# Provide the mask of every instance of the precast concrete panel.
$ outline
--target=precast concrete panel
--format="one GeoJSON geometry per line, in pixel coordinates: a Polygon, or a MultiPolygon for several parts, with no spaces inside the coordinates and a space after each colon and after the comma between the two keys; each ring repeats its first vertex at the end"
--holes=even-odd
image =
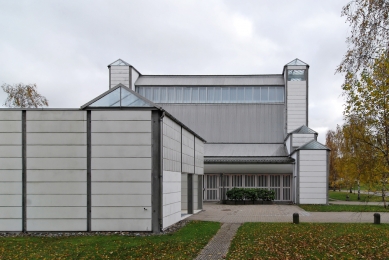
{"type": "MultiPolygon", "coordinates": [[[[92,121],[150,121],[151,119],[151,111],[93,111],[92,116],[92,121]]],[[[111,122],[107,122],[108,124],[111,122]]]]}
{"type": "MultiPolygon", "coordinates": [[[[38,110],[40,111],[28,111],[26,117],[27,121],[82,121],[86,122],[86,111],[70,111],[66,110],[60,111],[44,111],[38,110]]],[[[83,131],[86,132],[86,129],[82,130],[82,127],[75,132],[83,131]]],[[[50,127],[55,129],[55,126],[51,125],[50,127]]]]}
{"type": "Polygon", "coordinates": [[[194,135],[182,128],[182,172],[189,173],[194,173],[195,169],[194,168],[194,155],[195,157],[194,150],[194,145],[195,147],[194,140],[194,135]]]}
{"type": "Polygon", "coordinates": [[[195,174],[203,175],[204,173],[204,144],[201,140],[196,137],[195,138],[195,174]]]}
{"type": "Polygon", "coordinates": [[[131,86],[132,90],[136,91],[135,90],[135,83],[138,79],[140,75],[139,74],[135,69],[131,68],[131,86]]]}
{"type": "Polygon", "coordinates": [[[95,126],[91,129],[92,133],[147,133],[151,132],[151,129],[149,120],[147,121],[139,121],[139,120],[135,122],[133,121],[115,121],[115,123],[114,124],[108,123],[104,121],[97,121],[92,125],[95,126]]]}
{"type": "Polygon", "coordinates": [[[193,178],[193,209],[196,210],[199,208],[199,204],[198,201],[199,203],[198,192],[198,177],[203,177],[200,175],[194,175],[193,178]]]}
{"type": "Polygon", "coordinates": [[[163,171],[163,185],[162,189],[163,195],[163,208],[162,212],[163,216],[163,230],[171,225],[176,223],[181,220],[181,172],[163,171]]]}
{"type": "Polygon", "coordinates": [[[327,204],[327,191],[328,187],[327,170],[327,150],[300,150],[299,169],[299,183],[300,199],[300,203],[305,204],[327,204]]]}
{"type": "Polygon", "coordinates": [[[86,111],[26,111],[26,143],[27,181],[26,185],[27,231],[86,231],[87,227],[87,168],[87,133],[86,111]]]}
{"type": "Polygon", "coordinates": [[[22,111],[0,111],[0,213],[0,231],[22,231],[22,150],[22,111]]]}
{"type": "Polygon", "coordinates": [[[92,181],[97,182],[151,182],[150,170],[110,170],[110,174],[106,174],[106,170],[98,170],[94,169],[93,172],[92,181]]]}
{"type": "Polygon", "coordinates": [[[176,123],[168,117],[164,117],[163,122],[163,165],[164,171],[181,172],[181,126],[176,123]]]}
{"type": "Polygon", "coordinates": [[[181,210],[188,210],[188,174],[184,173],[182,173],[181,176],[181,210]]]}
{"type": "MultiPolygon", "coordinates": [[[[146,218],[141,219],[135,218],[130,219],[126,218],[124,219],[93,219],[92,224],[92,230],[107,231],[125,231],[129,230],[134,231],[152,231],[151,223],[150,219],[146,218]]],[[[143,208],[140,210],[144,210],[143,208]]]]}
{"type": "Polygon", "coordinates": [[[122,145],[125,146],[132,146],[143,145],[150,146],[151,144],[151,133],[96,133],[96,132],[92,134],[92,145],[118,146],[122,145]]]}
{"type": "Polygon", "coordinates": [[[91,111],[91,182],[91,227],[92,231],[150,231],[152,223],[151,218],[152,213],[151,204],[151,161],[151,111],[91,111]]]}
{"type": "Polygon", "coordinates": [[[307,81],[288,81],[287,86],[287,131],[288,133],[294,130],[303,125],[307,125],[307,81]]]}
{"type": "Polygon", "coordinates": [[[130,67],[128,66],[111,66],[110,69],[110,88],[112,88],[121,83],[127,87],[131,88],[129,81],[130,75],[129,76],[130,71],[130,67]]]}

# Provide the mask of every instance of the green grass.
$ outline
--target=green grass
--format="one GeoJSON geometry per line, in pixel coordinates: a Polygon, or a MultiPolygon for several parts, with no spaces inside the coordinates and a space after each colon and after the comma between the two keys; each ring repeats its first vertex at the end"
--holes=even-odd
{"type": "Polygon", "coordinates": [[[165,235],[142,237],[110,236],[98,236],[70,237],[52,238],[30,237],[0,238],[0,259],[108,259],[192,259],[198,255],[201,250],[216,233],[220,227],[220,223],[212,222],[190,222],[180,230],[173,234],[165,235]]]}
{"type": "Polygon", "coordinates": [[[226,259],[366,259],[389,259],[389,225],[383,224],[379,225],[367,224],[337,224],[301,223],[297,225],[289,223],[244,223],[239,229],[233,240],[228,254],[226,259]]]}
{"type": "MultiPolygon", "coordinates": [[[[329,191],[329,198],[332,199],[346,201],[346,197],[349,196],[349,201],[358,201],[358,197],[358,194],[356,193],[343,192],[333,191],[329,191]]],[[[359,200],[361,202],[380,202],[382,201],[382,197],[373,195],[368,196],[367,194],[361,194],[360,196],[361,200],[359,200]]]]}
{"type": "Polygon", "coordinates": [[[314,212],[389,212],[389,210],[387,207],[386,210],[383,206],[371,205],[300,205],[298,206],[307,211],[314,212]]]}

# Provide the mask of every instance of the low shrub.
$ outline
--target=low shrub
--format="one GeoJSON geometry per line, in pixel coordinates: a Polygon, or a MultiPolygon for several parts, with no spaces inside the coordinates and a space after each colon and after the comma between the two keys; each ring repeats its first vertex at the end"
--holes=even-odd
{"type": "Polygon", "coordinates": [[[234,188],[230,190],[226,193],[228,199],[231,200],[235,200],[235,201],[239,200],[243,200],[244,198],[244,189],[240,188],[234,188]]]}
{"type": "Polygon", "coordinates": [[[258,199],[265,201],[273,201],[275,198],[275,192],[271,190],[256,188],[237,188],[235,187],[230,190],[226,193],[228,200],[232,200],[236,201],[243,200],[248,200],[255,201],[258,199]]]}
{"type": "Polygon", "coordinates": [[[245,199],[249,200],[254,201],[258,199],[258,194],[257,189],[253,188],[247,188],[242,190],[244,190],[244,195],[245,199]]]}

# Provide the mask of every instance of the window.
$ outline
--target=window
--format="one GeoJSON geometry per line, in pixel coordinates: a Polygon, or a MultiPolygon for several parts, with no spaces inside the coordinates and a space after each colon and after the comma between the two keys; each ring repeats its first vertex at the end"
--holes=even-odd
{"type": "Polygon", "coordinates": [[[217,86],[213,87],[189,87],[175,86],[173,87],[159,86],[153,87],[137,87],[137,92],[155,103],[284,103],[284,86],[249,86],[245,87],[229,86],[223,87],[217,86]]]}
{"type": "Polygon", "coordinates": [[[306,79],[305,70],[288,70],[288,81],[305,81],[306,79]]]}

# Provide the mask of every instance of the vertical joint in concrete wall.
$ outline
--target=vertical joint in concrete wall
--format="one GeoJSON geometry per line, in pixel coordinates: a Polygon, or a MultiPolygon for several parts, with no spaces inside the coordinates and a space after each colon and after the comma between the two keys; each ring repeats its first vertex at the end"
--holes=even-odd
{"type": "Polygon", "coordinates": [[[152,145],[152,169],[151,171],[152,179],[152,229],[153,233],[160,233],[162,225],[161,212],[162,203],[161,200],[161,194],[162,188],[160,182],[161,178],[160,177],[162,173],[161,152],[162,145],[161,124],[160,118],[161,114],[159,110],[154,110],[151,117],[152,145]]]}
{"type": "Polygon", "coordinates": [[[198,209],[202,209],[203,207],[203,175],[197,175],[198,179],[198,195],[197,193],[198,199],[198,209]]]}
{"type": "Polygon", "coordinates": [[[89,109],[87,112],[87,232],[91,231],[91,112],[89,109]]]}
{"type": "Polygon", "coordinates": [[[188,196],[188,214],[192,214],[194,213],[194,209],[193,204],[194,204],[193,195],[193,178],[194,174],[188,174],[187,184],[188,190],[187,188],[188,196]]]}
{"type": "Polygon", "coordinates": [[[297,179],[296,186],[296,203],[299,204],[300,204],[300,151],[298,151],[297,154],[297,165],[296,169],[297,167],[296,178],[297,179]]]}
{"type": "Polygon", "coordinates": [[[27,230],[27,169],[26,148],[27,150],[26,144],[27,140],[26,127],[26,110],[23,110],[22,113],[22,232],[26,232],[27,230]]]}

